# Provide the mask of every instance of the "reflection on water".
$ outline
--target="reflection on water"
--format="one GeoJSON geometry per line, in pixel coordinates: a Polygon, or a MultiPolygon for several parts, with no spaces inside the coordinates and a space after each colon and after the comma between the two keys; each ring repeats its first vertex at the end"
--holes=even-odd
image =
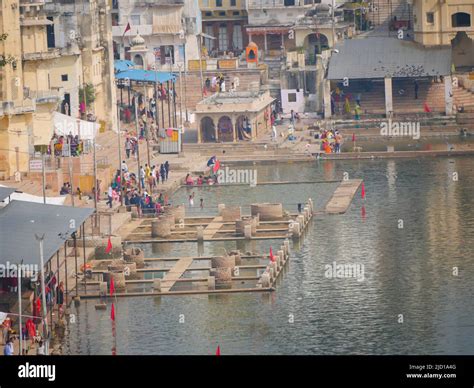
{"type": "MultiPolygon", "coordinates": [[[[392,147],[396,151],[445,151],[454,149],[455,150],[459,149],[459,146],[466,147],[470,149],[474,149],[474,136],[443,136],[441,137],[434,137],[415,139],[408,137],[386,137],[383,142],[371,140],[357,140],[355,145],[361,148],[362,151],[368,152],[387,151],[387,147],[392,147]]],[[[349,152],[353,150],[354,145],[348,137],[342,146],[342,152],[349,152]]]]}
{"type": "MultiPolygon", "coordinates": [[[[303,240],[291,245],[291,260],[274,293],[131,298],[122,299],[117,302],[117,354],[213,354],[218,344],[223,354],[474,354],[474,348],[474,241],[474,157],[413,160],[323,161],[312,164],[296,164],[258,167],[259,180],[321,180],[340,179],[345,171],[352,178],[365,178],[366,201],[357,194],[347,214],[315,217],[303,240]],[[354,279],[329,279],[324,276],[324,264],[341,263],[357,263],[365,265],[365,282],[354,279]],[[453,276],[453,267],[459,267],[459,276],[453,276]],[[452,180],[453,172],[458,172],[459,181],[452,180]],[[398,323],[399,314],[403,314],[403,323],[398,323]],[[399,229],[399,220],[403,220],[403,229],[399,229]]],[[[279,201],[293,207],[310,196],[316,201],[316,208],[322,208],[336,186],[332,184],[242,187],[194,188],[197,198],[203,198],[208,207],[202,212],[214,212],[218,203],[248,204],[257,201],[279,201]]],[[[84,301],[79,308],[77,324],[71,324],[64,350],[71,354],[110,354],[113,344],[110,313],[93,309],[95,301],[84,301]]],[[[246,252],[268,252],[269,248],[279,246],[282,241],[260,240],[251,242],[193,243],[143,245],[147,256],[215,255],[237,247],[246,252]]],[[[173,200],[186,202],[189,189],[182,189],[173,200]]]]}

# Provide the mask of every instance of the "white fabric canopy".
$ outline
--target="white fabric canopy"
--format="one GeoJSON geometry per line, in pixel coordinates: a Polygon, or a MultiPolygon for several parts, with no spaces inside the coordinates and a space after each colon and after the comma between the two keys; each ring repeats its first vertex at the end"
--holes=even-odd
{"type": "Polygon", "coordinates": [[[99,124],[92,122],[76,119],[67,115],[62,114],[58,112],[54,112],[54,127],[55,133],[59,136],[66,136],[70,134],[70,133],[74,136],[79,135],[79,139],[89,140],[93,140],[99,130],[100,126],[99,124]]]}
{"type": "MultiPolygon", "coordinates": [[[[26,193],[19,193],[13,192],[10,196],[10,200],[13,201],[15,200],[22,201],[38,203],[43,203],[43,197],[30,194],[26,193]]],[[[57,197],[46,197],[46,203],[54,205],[63,205],[66,199],[66,196],[59,196],[57,197]]],[[[4,198],[4,203],[8,204],[10,202],[8,198],[4,198]]],[[[2,188],[6,186],[0,185],[2,188]]]]}
{"type": "Polygon", "coordinates": [[[3,324],[3,323],[7,317],[8,314],[4,312],[0,312],[0,325],[3,324]]]}

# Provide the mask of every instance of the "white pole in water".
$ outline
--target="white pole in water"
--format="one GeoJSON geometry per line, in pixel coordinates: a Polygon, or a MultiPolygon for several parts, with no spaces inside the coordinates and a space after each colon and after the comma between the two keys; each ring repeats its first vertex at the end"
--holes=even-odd
{"type": "Polygon", "coordinates": [[[22,276],[21,272],[22,270],[23,260],[22,260],[20,265],[18,269],[17,268],[18,289],[18,294],[19,316],[19,337],[20,345],[19,354],[22,355],[23,353],[23,348],[22,327],[22,295],[21,297],[22,291],[21,286],[22,276]]]}
{"type": "Polygon", "coordinates": [[[46,302],[45,287],[45,282],[44,259],[44,251],[43,247],[44,239],[45,235],[39,236],[35,234],[36,240],[39,241],[40,256],[41,286],[42,299],[43,311],[43,331],[45,342],[45,354],[49,356],[49,335],[48,331],[47,312],[46,302]]]}

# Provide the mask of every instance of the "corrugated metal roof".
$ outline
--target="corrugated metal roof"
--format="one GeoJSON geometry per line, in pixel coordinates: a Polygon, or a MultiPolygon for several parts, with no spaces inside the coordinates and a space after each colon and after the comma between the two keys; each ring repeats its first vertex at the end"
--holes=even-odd
{"type": "Polygon", "coordinates": [[[44,235],[44,259],[45,263],[62,247],[66,239],[70,237],[95,210],[91,208],[81,208],[65,206],[43,204],[21,201],[13,201],[8,205],[0,210],[0,264],[13,263],[19,263],[22,259],[24,264],[40,264],[39,244],[34,235],[44,235]]]}
{"type": "Polygon", "coordinates": [[[369,37],[369,38],[346,40],[334,47],[340,52],[332,54],[329,64],[328,75],[329,80],[338,80],[346,78],[353,79],[361,79],[395,77],[407,78],[416,77],[449,75],[451,70],[451,47],[426,48],[414,42],[387,37],[369,37]]]}
{"type": "Polygon", "coordinates": [[[9,197],[15,190],[14,188],[6,187],[0,187],[0,201],[2,201],[9,197]]]}

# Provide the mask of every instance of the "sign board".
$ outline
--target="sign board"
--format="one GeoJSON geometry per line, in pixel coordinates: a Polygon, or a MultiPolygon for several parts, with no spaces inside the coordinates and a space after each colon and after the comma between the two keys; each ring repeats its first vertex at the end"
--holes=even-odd
{"type": "Polygon", "coordinates": [[[42,160],[40,159],[30,159],[29,163],[29,167],[30,171],[42,171],[42,160]]]}
{"type": "Polygon", "coordinates": [[[160,47],[155,47],[154,50],[155,61],[158,62],[162,61],[161,60],[161,51],[160,47]]]}
{"type": "MultiPolygon", "coordinates": [[[[195,70],[200,70],[200,65],[199,60],[189,60],[188,63],[188,70],[192,71],[195,70]]],[[[202,60],[201,62],[203,71],[206,70],[207,66],[207,64],[205,60],[202,60]]]]}
{"type": "Polygon", "coordinates": [[[238,59],[236,58],[232,58],[234,59],[222,59],[218,61],[218,65],[219,69],[236,69],[238,66],[238,59]]]}

